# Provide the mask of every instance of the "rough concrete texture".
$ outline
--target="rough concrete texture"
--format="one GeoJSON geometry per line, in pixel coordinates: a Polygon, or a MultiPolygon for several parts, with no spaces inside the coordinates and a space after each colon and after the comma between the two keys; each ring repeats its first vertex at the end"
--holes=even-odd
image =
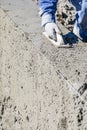
{"type": "Polygon", "coordinates": [[[18,4],[16,0],[12,1],[0,0],[1,6],[4,10],[0,9],[0,69],[0,130],[87,130],[87,66],[87,44],[79,43],[72,48],[65,49],[63,48],[56,48],[53,46],[42,36],[40,26],[39,19],[36,14],[38,12],[35,6],[32,1],[23,0],[25,1],[18,0],[18,4]],[[22,25],[24,21],[28,21],[29,15],[32,19],[32,23],[30,19],[27,27],[22,25]],[[21,11],[15,21],[15,17],[21,8],[22,12],[21,11]],[[28,5],[30,10],[27,15],[26,12],[28,5]],[[33,11],[35,7],[36,11],[33,11]],[[15,13],[11,12],[14,11],[15,13]],[[25,9],[26,4],[26,10],[25,9]]]}

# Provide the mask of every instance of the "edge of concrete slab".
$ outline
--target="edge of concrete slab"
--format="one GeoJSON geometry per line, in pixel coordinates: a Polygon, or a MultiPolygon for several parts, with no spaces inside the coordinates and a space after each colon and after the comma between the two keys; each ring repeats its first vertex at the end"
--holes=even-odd
{"type": "MultiPolygon", "coordinates": [[[[14,24],[14,22],[4,13],[3,18],[2,16],[3,25],[0,26],[0,29],[4,31],[1,32],[1,53],[2,51],[1,59],[2,63],[1,64],[1,72],[2,78],[1,83],[3,94],[3,95],[7,94],[6,101],[4,98],[4,105],[6,102],[8,107],[7,109],[9,112],[9,106],[11,102],[12,99],[14,100],[12,108],[11,107],[11,116],[15,112],[12,112],[13,108],[15,107],[14,105],[15,103],[17,108],[20,113],[21,113],[20,118],[21,118],[22,129],[30,129],[28,128],[35,130],[35,129],[39,130],[39,129],[43,130],[44,129],[66,130],[71,130],[81,129],[85,130],[87,127],[86,122],[87,110],[87,104],[82,101],[81,97],[78,92],[67,79],[67,77],[63,76],[62,72],[61,72],[56,68],[56,64],[53,64],[52,60],[55,60],[53,55],[56,54],[56,56],[59,55],[62,49],[59,50],[51,45],[45,43],[48,43],[42,35],[43,34],[33,34],[33,33],[28,36],[28,34],[26,34],[14,24]],[[26,119],[25,114],[27,110],[29,115],[28,115],[30,120],[29,124],[26,123],[26,119]],[[25,87],[24,92],[20,91],[20,86],[25,87]],[[9,96],[10,93],[11,98],[13,98],[8,101],[7,102],[7,97],[9,96]],[[32,95],[29,91],[29,88],[26,86],[31,86],[30,89],[32,91],[32,95]],[[26,109],[24,111],[24,107],[25,105],[26,109]],[[23,58],[25,58],[25,61],[23,61],[23,58]],[[24,124],[22,120],[22,118],[24,120],[24,124]],[[12,35],[14,37],[11,39],[12,35]],[[27,108],[26,106],[25,104],[27,104],[27,108]],[[37,40],[37,45],[36,43],[37,40]],[[25,72],[28,71],[27,73],[25,72]],[[8,77],[11,76],[13,77],[8,77]],[[14,83],[9,83],[12,82],[14,83]]],[[[5,127],[10,130],[14,125],[12,118],[10,119],[11,123],[11,127],[7,125],[5,121],[5,127]]],[[[3,116],[5,120],[6,112],[4,116],[4,113],[3,116]]],[[[16,124],[20,127],[21,130],[21,126],[18,124],[16,124]]]]}

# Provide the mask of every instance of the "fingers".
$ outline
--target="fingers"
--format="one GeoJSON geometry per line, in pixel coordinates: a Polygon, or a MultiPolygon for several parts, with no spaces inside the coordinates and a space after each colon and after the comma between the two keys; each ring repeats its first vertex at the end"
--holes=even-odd
{"type": "Polygon", "coordinates": [[[57,37],[55,29],[54,28],[51,34],[49,34],[49,38],[54,39],[52,40],[57,41],[57,37]]]}
{"type": "Polygon", "coordinates": [[[64,45],[64,41],[62,36],[63,35],[57,34],[57,41],[60,45],[64,45]]]}
{"type": "Polygon", "coordinates": [[[55,25],[55,29],[56,33],[61,34],[61,32],[59,28],[58,29],[57,25],[55,25]]]}
{"type": "Polygon", "coordinates": [[[45,30],[49,38],[54,39],[52,40],[57,41],[57,34],[61,34],[61,31],[60,31],[55,23],[47,23],[45,26],[45,30]]]}
{"type": "Polygon", "coordinates": [[[57,41],[56,33],[55,26],[56,28],[55,23],[47,23],[45,26],[45,30],[49,38],[55,40],[53,41],[57,41]]]}

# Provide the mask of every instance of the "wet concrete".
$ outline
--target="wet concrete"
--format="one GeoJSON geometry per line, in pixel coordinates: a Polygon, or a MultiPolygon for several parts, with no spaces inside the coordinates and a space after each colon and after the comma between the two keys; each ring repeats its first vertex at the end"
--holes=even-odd
{"type": "MultiPolygon", "coordinates": [[[[25,130],[44,130],[42,129],[49,130],[47,129],[54,130],[52,129],[59,130],[86,130],[87,128],[87,79],[87,44],[85,43],[82,44],[81,41],[72,48],[57,48],[50,44],[45,38],[42,34],[42,31],[40,25],[40,19],[38,16],[38,9],[36,5],[31,1],[26,0],[22,1],[21,0],[17,1],[16,0],[12,1],[0,0],[0,5],[2,9],[0,9],[0,52],[0,82],[1,86],[0,97],[1,101],[0,102],[0,123],[1,130],[16,130],[14,129],[25,130]]],[[[66,32],[65,28],[63,32],[66,32]]]]}

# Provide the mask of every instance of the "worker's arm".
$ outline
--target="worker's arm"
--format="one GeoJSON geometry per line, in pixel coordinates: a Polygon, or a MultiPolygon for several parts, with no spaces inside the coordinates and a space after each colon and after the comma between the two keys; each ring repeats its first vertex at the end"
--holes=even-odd
{"type": "MultiPolygon", "coordinates": [[[[56,24],[55,18],[55,14],[57,9],[57,4],[58,0],[39,0],[39,4],[40,14],[42,21],[42,25],[45,29],[46,34],[47,32],[48,37],[49,37],[55,41],[58,41],[57,36],[57,32],[60,36],[60,32],[61,33],[56,24]]],[[[61,41],[63,41],[62,37],[61,37],[59,42],[61,43],[61,41]]]]}
{"type": "Polygon", "coordinates": [[[50,23],[55,23],[55,13],[57,8],[57,4],[58,0],[39,0],[39,3],[40,15],[42,18],[42,26],[45,26],[45,24],[50,23]]]}

